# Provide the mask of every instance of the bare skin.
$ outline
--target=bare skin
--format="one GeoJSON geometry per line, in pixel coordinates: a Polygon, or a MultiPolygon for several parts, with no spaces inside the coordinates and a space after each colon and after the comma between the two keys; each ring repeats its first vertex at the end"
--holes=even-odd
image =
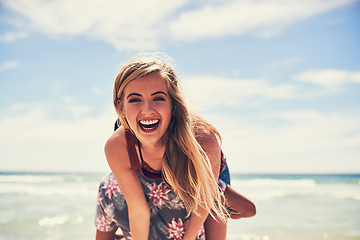
{"type": "Polygon", "coordinates": [[[108,232],[104,232],[97,230],[96,233],[96,239],[99,240],[111,240],[120,239],[124,239],[123,235],[119,235],[115,232],[117,232],[117,228],[113,229],[112,231],[108,232]]]}
{"type": "Polygon", "coordinates": [[[120,188],[125,197],[128,207],[130,227],[133,235],[133,239],[148,239],[150,220],[150,211],[138,177],[135,171],[131,169],[130,159],[127,153],[127,147],[125,137],[125,130],[121,128],[114,133],[107,142],[105,148],[105,152],[109,165],[113,172],[120,188]]]}
{"type": "Polygon", "coordinates": [[[253,217],[256,213],[256,209],[255,204],[244,196],[240,194],[231,187],[231,186],[227,185],[225,192],[225,198],[227,199],[228,205],[228,206],[231,210],[230,209],[231,218],[234,219],[246,218],[253,217]]]}

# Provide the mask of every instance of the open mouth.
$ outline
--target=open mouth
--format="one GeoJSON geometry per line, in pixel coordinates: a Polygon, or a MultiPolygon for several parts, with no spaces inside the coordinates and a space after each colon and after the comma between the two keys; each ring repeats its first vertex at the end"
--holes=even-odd
{"type": "Polygon", "coordinates": [[[151,120],[140,120],[139,123],[142,129],[146,131],[153,130],[157,127],[160,121],[159,119],[153,119],[151,120]]]}

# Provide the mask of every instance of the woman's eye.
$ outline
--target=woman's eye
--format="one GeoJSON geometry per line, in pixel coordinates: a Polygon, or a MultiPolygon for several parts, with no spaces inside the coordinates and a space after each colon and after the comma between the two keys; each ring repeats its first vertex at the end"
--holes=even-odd
{"type": "Polygon", "coordinates": [[[165,101],[165,98],[161,97],[158,97],[154,98],[154,101],[165,101]]]}
{"type": "Polygon", "coordinates": [[[136,103],[142,101],[140,99],[136,98],[132,99],[131,100],[130,98],[129,103],[136,103]]]}

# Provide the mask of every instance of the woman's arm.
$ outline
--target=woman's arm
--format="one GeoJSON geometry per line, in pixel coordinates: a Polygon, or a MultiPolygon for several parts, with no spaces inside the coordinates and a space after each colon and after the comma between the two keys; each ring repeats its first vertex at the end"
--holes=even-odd
{"type": "Polygon", "coordinates": [[[231,186],[227,185],[227,186],[224,193],[228,204],[231,209],[230,215],[232,219],[236,219],[253,217],[256,213],[256,208],[254,203],[239,193],[234,190],[231,186]]]}
{"type": "MultiPolygon", "coordinates": [[[[213,133],[209,132],[201,132],[197,137],[198,142],[206,153],[210,161],[215,179],[218,179],[221,163],[220,161],[221,157],[221,151],[216,137],[213,133]]],[[[209,214],[208,210],[200,209],[199,215],[193,214],[192,215],[189,222],[188,227],[185,233],[183,240],[194,240],[196,237],[200,229],[203,225],[209,214]]],[[[217,236],[216,240],[221,240],[225,239],[226,235],[226,224],[225,225],[225,231],[218,229],[213,229],[216,231],[217,236]],[[225,234],[218,234],[223,231],[225,234]]]]}
{"type": "MultiPolygon", "coordinates": [[[[227,185],[224,194],[229,207],[231,208],[230,215],[231,218],[234,219],[246,218],[254,216],[256,213],[256,207],[251,201],[234,190],[231,186],[227,185]]],[[[204,224],[205,232],[207,240],[221,240],[219,239],[226,240],[227,222],[220,222],[216,221],[213,217],[209,215],[204,224]]]]}
{"type": "Polygon", "coordinates": [[[105,232],[97,230],[96,233],[96,240],[118,240],[125,239],[124,236],[118,228],[116,228],[109,232],[105,232]],[[120,233],[117,232],[120,231],[120,233]]]}
{"type": "Polygon", "coordinates": [[[109,232],[105,232],[97,230],[96,233],[96,240],[115,240],[115,233],[117,230],[117,228],[114,228],[113,230],[109,232]]]}
{"type": "Polygon", "coordinates": [[[129,157],[127,151],[127,147],[125,137],[125,130],[121,127],[110,137],[105,146],[105,154],[109,165],[126,200],[128,208],[129,222],[131,232],[133,240],[148,240],[150,221],[150,211],[139,179],[136,171],[132,170],[129,157]]]}

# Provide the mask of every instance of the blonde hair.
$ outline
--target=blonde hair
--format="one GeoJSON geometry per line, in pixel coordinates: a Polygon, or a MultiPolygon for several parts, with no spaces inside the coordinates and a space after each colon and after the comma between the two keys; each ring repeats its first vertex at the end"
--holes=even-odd
{"type": "MultiPolygon", "coordinates": [[[[213,132],[220,141],[220,135],[212,125],[199,116],[189,111],[181,93],[177,77],[175,73],[171,67],[163,61],[152,58],[137,58],[124,65],[120,70],[115,80],[113,94],[114,107],[118,110],[118,100],[122,101],[125,87],[131,81],[157,72],[165,81],[172,103],[172,115],[170,123],[166,132],[162,138],[166,138],[165,145],[164,161],[162,171],[164,178],[172,188],[177,196],[183,201],[189,215],[192,213],[198,214],[199,207],[205,208],[211,214],[221,221],[226,221],[226,216],[224,198],[218,187],[217,180],[214,176],[209,159],[205,152],[196,139],[196,134],[203,132],[213,132]]],[[[130,129],[126,119],[121,116],[118,111],[120,123],[125,128],[130,129]]]]}

